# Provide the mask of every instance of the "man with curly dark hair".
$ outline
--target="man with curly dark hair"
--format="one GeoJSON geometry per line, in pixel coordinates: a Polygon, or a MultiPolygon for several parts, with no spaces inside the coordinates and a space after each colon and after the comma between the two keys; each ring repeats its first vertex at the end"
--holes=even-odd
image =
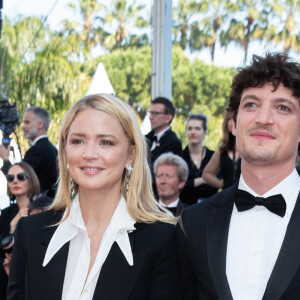
{"type": "Polygon", "coordinates": [[[239,69],[233,80],[228,110],[233,112],[234,118],[233,133],[236,137],[237,148],[242,157],[240,180],[231,187],[203,202],[183,212],[182,219],[185,232],[178,230],[180,251],[184,275],[186,299],[213,299],[284,300],[299,299],[300,291],[300,178],[295,168],[300,140],[300,65],[292,61],[286,54],[279,53],[269,54],[265,57],[253,56],[252,65],[239,69]]]}

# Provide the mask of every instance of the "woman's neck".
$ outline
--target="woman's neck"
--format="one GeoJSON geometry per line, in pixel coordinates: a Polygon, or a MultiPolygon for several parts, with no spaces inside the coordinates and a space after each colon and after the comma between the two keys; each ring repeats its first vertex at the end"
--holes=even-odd
{"type": "Polygon", "coordinates": [[[30,200],[28,196],[26,195],[18,195],[20,196],[16,196],[16,201],[19,208],[19,209],[26,208],[29,206],[30,202],[30,200]]]}
{"type": "Polygon", "coordinates": [[[202,154],[203,149],[203,145],[201,141],[200,143],[194,144],[188,144],[188,146],[190,154],[198,155],[202,154]]]}
{"type": "Polygon", "coordinates": [[[120,198],[120,190],[98,192],[100,191],[92,191],[80,190],[79,193],[80,205],[84,222],[86,227],[93,226],[101,226],[107,227],[110,222],[112,216],[119,202],[120,198]]]}

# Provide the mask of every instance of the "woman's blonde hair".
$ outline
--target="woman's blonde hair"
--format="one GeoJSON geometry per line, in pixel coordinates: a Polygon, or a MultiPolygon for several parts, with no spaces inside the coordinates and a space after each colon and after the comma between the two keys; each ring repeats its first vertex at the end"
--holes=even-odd
{"type": "MultiPolygon", "coordinates": [[[[90,108],[103,111],[107,113],[119,121],[128,139],[130,144],[135,146],[135,159],[133,165],[133,170],[130,179],[130,184],[128,192],[126,192],[126,175],[124,170],[121,186],[121,192],[126,200],[128,210],[131,216],[136,222],[149,223],[160,221],[170,223],[174,223],[177,218],[172,218],[168,212],[158,204],[153,195],[152,186],[152,180],[147,158],[147,149],[145,139],[139,128],[139,125],[135,114],[132,108],[125,102],[114,96],[106,94],[94,94],[96,95],[85,96],[72,105],[67,112],[64,117],[60,132],[58,157],[59,163],[59,183],[57,193],[51,208],[55,210],[67,210],[66,218],[69,214],[71,205],[71,178],[67,168],[66,143],[70,127],[74,119],[79,112],[90,108]]],[[[75,192],[78,192],[78,186],[75,182],[75,192]]]]}

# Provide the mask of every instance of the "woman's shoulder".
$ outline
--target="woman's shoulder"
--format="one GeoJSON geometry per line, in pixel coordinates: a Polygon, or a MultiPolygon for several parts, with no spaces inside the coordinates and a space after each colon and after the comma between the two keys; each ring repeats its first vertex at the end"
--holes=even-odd
{"type": "Polygon", "coordinates": [[[52,226],[56,224],[61,220],[63,213],[64,212],[60,211],[59,211],[50,210],[32,215],[30,215],[22,218],[21,221],[22,230],[28,230],[36,232],[39,231],[44,228],[52,226]]]}
{"type": "Polygon", "coordinates": [[[206,149],[205,152],[206,150],[205,155],[207,157],[212,157],[212,156],[214,153],[214,151],[206,147],[204,148],[206,149]]]}
{"type": "Polygon", "coordinates": [[[11,213],[15,211],[18,211],[18,207],[17,204],[13,203],[15,204],[12,204],[9,206],[1,210],[1,216],[5,215],[9,215],[11,213]]]}
{"type": "Polygon", "coordinates": [[[136,230],[136,237],[137,241],[142,243],[146,243],[152,246],[156,245],[160,247],[161,247],[169,243],[174,239],[175,239],[175,226],[176,225],[163,222],[156,222],[152,223],[137,223],[135,224],[136,230]]]}

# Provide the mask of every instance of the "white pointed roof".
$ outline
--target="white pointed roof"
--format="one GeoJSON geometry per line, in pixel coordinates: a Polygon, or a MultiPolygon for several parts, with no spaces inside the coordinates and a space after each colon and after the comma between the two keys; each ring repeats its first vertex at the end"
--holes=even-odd
{"type": "Polygon", "coordinates": [[[96,70],[91,83],[86,94],[86,95],[90,95],[99,93],[112,94],[114,95],[115,93],[108,77],[104,67],[103,63],[99,63],[96,70]]]}

